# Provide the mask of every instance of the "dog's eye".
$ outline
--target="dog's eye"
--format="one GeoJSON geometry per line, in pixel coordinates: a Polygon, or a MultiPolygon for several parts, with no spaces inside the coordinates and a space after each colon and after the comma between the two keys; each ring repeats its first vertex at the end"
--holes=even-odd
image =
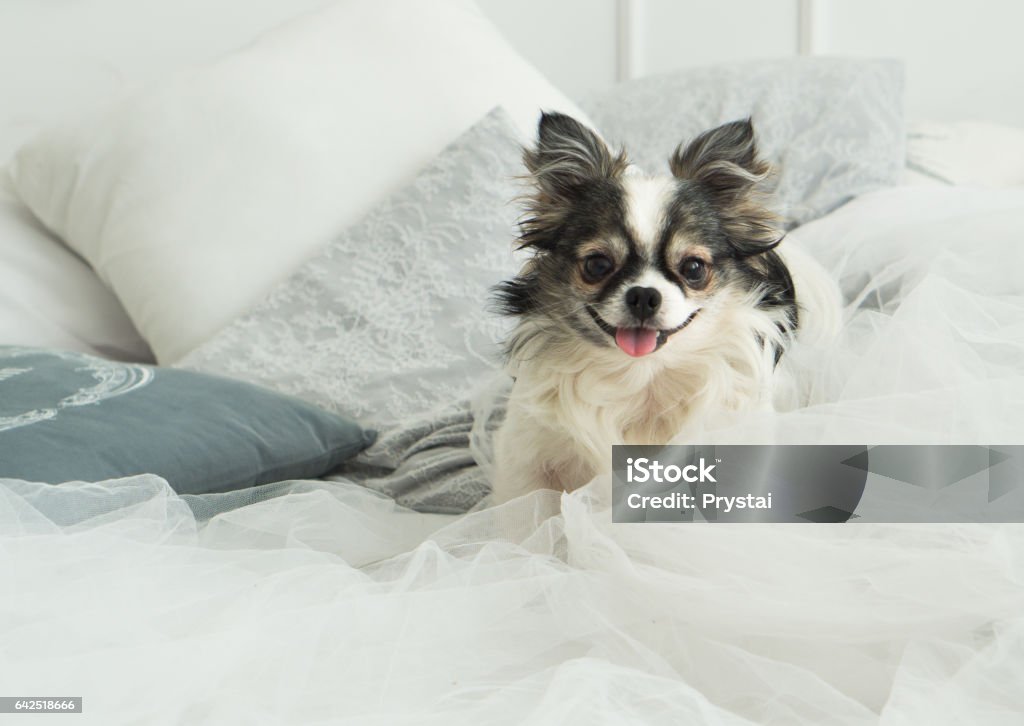
{"type": "Polygon", "coordinates": [[[707,283],[709,270],[707,264],[701,259],[694,256],[684,259],[680,267],[680,272],[686,283],[692,287],[697,288],[703,287],[707,283]]]}
{"type": "Polygon", "coordinates": [[[600,254],[592,254],[585,258],[583,262],[583,270],[584,276],[588,282],[596,282],[604,278],[611,272],[614,267],[613,261],[607,256],[600,254]]]}

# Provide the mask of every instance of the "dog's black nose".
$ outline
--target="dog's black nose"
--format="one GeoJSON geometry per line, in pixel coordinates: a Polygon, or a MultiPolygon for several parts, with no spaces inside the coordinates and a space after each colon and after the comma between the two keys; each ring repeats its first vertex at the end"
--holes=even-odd
{"type": "Polygon", "coordinates": [[[656,289],[651,287],[632,287],[626,293],[625,300],[628,307],[638,319],[642,321],[654,315],[657,311],[661,303],[662,299],[660,292],[656,289]]]}

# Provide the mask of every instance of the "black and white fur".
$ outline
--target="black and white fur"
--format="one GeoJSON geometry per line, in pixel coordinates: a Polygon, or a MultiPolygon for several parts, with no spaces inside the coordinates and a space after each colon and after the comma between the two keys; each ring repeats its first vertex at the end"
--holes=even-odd
{"type": "Polygon", "coordinates": [[[716,412],[770,408],[777,365],[788,344],[811,317],[818,328],[834,327],[838,318],[838,293],[822,269],[797,249],[782,251],[782,235],[758,190],[771,169],[758,155],[751,121],[737,121],[712,129],[673,153],[669,161],[671,176],[645,176],[630,166],[623,152],[614,153],[596,133],[568,116],[548,112],[541,117],[537,146],[523,153],[531,184],[519,244],[533,253],[517,277],[498,286],[496,295],[503,311],[519,320],[506,346],[514,382],[506,418],[496,440],[495,501],[504,501],[537,488],[575,489],[609,468],[613,443],[666,443],[692,423],[716,412]]]}

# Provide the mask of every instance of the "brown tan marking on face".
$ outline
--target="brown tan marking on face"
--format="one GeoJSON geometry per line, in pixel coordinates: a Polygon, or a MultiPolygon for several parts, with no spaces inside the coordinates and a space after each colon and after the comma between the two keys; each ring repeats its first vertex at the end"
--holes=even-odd
{"type": "Polygon", "coordinates": [[[670,239],[665,251],[665,260],[667,265],[675,274],[677,280],[684,285],[687,297],[691,299],[705,299],[715,292],[719,277],[716,273],[713,253],[710,248],[694,240],[692,236],[685,234],[676,234],[670,239]],[[686,280],[682,273],[682,269],[685,262],[694,258],[700,261],[704,264],[706,271],[705,283],[696,285],[686,280]]]}
{"type": "Polygon", "coordinates": [[[588,281],[584,272],[584,266],[588,258],[597,255],[601,255],[608,258],[613,263],[612,274],[622,266],[629,254],[628,244],[623,239],[616,237],[610,237],[591,240],[580,245],[576,251],[577,262],[572,282],[584,292],[592,292],[595,288],[599,288],[608,277],[592,282],[588,281]]]}

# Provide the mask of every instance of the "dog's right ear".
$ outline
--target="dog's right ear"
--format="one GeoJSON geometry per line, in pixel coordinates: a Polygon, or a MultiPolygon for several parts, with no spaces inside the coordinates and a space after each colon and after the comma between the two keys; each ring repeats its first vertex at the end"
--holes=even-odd
{"type": "Polygon", "coordinates": [[[628,164],[623,153],[613,154],[606,143],[593,131],[572,117],[556,112],[543,112],[538,127],[538,139],[535,148],[524,150],[524,161],[539,190],[554,199],[565,199],[582,185],[594,180],[615,178],[623,173],[628,164]]]}
{"type": "Polygon", "coordinates": [[[520,224],[520,246],[541,250],[550,249],[560,237],[561,229],[575,198],[589,189],[596,183],[612,181],[622,175],[629,164],[623,151],[613,154],[606,143],[593,131],[572,117],[554,112],[544,112],[540,119],[536,146],[524,150],[523,157],[532,191],[524,196],[525,215],[520,224]]]}

